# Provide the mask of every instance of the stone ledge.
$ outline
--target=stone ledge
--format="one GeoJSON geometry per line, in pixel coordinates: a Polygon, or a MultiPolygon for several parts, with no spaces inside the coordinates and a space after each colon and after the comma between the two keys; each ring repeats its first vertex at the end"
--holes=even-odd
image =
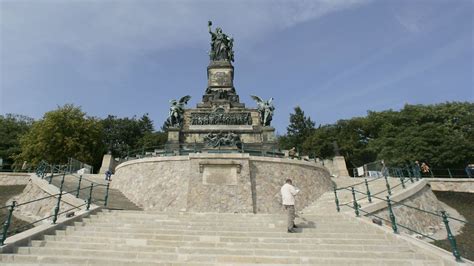
{"type": "Polygon", "coordinates": [[[470,183],[474,183],[474,178],[426,178],[423,180],[427,180],[429,183],[434,182],[455,182],[470,183]]]}
{"type": "Polygon", "coordinates": [[[137,159],[122,163],[116,167],[116,170],[122,167],[127,166],[134,164],[148,163],[159,162],[180,161],[184,161],[196,159],[207,159],[205,158],[214,159],[245,159],[253,161],[257,161],[273,163],[286,164],[301,165],[320,169],[328,172],[326,168],[320,165],[313,162],[306,161],[294,159],[269,157],[251,156],[247,153],[192,153],[188,155],[183,155],[160,157],[153,157],[137,159]]]}
{"type": "Polygon", "coordinates": [[[182,155],[180,156],[176,156],[154,157],[150,157],[146,158],[136,159],[129,161],[124,162],[118,165],[115,170],[117,171],[119,169],[125,166],[127,166],[135,164],[150,163],[162,161],[185,161],[189,160],[189,156],[187,155],[182,155]]]}
{"type": "MultiPolygon", "coordinates": [[[[398,193],[391,196],[390,199],[394,201],[400,202],[412,196],[421,190],[427,185],[427,181],[424,179],[422,179],[412,186],[407,187],[406,189],[402,190],[398,193]]],[[[387,208],[387,202],[385,201],[378,201],[380,202],[373,203],[362,208],[360,209],[364,212],[371,213],[387,208]]]]}
{"type": "Polygon", "coordinates": [[[426,179],[431,186],[433,191],[444,191],[457,192],[474,193],[474,178],[426,178],[426,179]]]}

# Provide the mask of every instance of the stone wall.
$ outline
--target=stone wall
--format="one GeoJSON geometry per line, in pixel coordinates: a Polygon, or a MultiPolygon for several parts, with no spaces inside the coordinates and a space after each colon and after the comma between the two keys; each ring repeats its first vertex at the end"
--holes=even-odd
{"type": "MultiPolygon", "coordinates": [[[[14,212],[15,216],[20,219],[31,222],[44,218],[53,214],[57,203],[57,196],[55,196],[17,207],[14,212]]],[[[33,176],[28,182],[22,193],[10,199],[8,204],[14,200],[19,204],[50,196],[59,193],[59,189],[53,185],[49,185],[47,181],[41,179],[33,176]]],[[[60,212],[66,211],[73,208],[84,204],[84,201],[68,194],[64,194],[62,197],[62,201],[60,205],[60,212]]],[[[50,217],[47,222],[53,220],[50,217]]],[[[61,216],[65,216],[65,214],[61,214],[61,216]]],[[[34,226],[41,224],[42,223],[36,224],[34,226]]],[[[78,211],[76,209],[71,211],[78,211]]],[[[83,210],[85,207],[81,207],[83,210]]]]}
{"type": "MultiPolygon", "coordinates": [[[[425,234],[431,234],[443,228],[444,226],[440,217],[398,204],[394,203],[393,206],[393,210],[397,223],[425,234]]],[[[407,205],[416,207],[423,210],[436,213],[443,209],[433,192],[431,190],[429,186],[424,186],[423,188],[405,200],[397,201],[407,205]]],[[[390,221],[388,209],[385,208],[372,213],[390,221]]],[[[414,233],[399,226],[399,230],[413,235],[414,233]]]]}
{"type": "Polygon", "coordinates": [[[328,172],[322,168],[314,166],[315,164],[297,160],[269,158],[265,158],[253,157],[250,165],[252,182],[255,182],[256,189],[255,202],[257,212],[272,213],[282,211],[280,188],[287,178],[293,179],[293,184],[300,189],[300,193],[296,196],[296,209],[300,210],[307,206],[318,198],[324,193],[332,188],[332,182],[328,176],[328,172]]]}
{"type": "Polygon", "coordinates": [[[335,156],[334,158],[330,159],[323,160],[323,164],[328,170],[332,176],[337,177],[343,176],[345,177],[349,176],[349,175],[346,164],[345,159],[343,156],[335,156]]]}
{"type": "Polygon", "coordinates": [[[112,187],[118,189],[136,204],[146,210],[203,212],[274,213],[282,211],[281,204],[280,188],[288,177],[292,178],[297,186],[302,190],[297,199],[298,208],[308,205],[331,188],[331,182],[328,171],[314,163],[295,160],[277,158],[255,157],[248,154],[212,154],[203,153],[186,156],[160,157],[146,158],[123,163],[117,167],[112,187]]]}
{"type": "Polygon", "coordinates": [[[119,190],[133,202],[145,210],[155,209],[165,211],[178,211],[186,209],[190,166],[188,156],[175,156],[171,157],[160,157],[146,158],[123,163],[116,168],[116,172],[111,187],[119,190]]]}
{"type": "Polygon", "coordinates": [[[474,178],[426,178],[427,182],[428,181],[431,186],[432,190],[437,191],[444,191],[461,192],[474,193],[474,178]]]}
{"type": "Polygon", "coordinates": [[[28,173],[15,173],[7,172],[3,172],[1,173],[0,174],[0,186],[17,185],[26,185],[28,182],[30,178],[30,174],[28,173]]]}

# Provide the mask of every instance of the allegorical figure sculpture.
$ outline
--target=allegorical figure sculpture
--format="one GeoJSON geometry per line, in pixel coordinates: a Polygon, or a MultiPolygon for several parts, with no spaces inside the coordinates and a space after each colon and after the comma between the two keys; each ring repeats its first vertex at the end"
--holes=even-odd
{"type": "Polygon", "coordinates": [[[232,132],[224,133],[220,132],[216,134],[214,133],[210,133],[205,136],[204,135],[204,140],[207,146],[216,148],[225,146],[230,147],[235,146],[240,149],[241,149],[242,145],[240,138],[240,136],[232,132]]]}
{"type": "Polygon", "coordinates": [[[191,98],[192,97],[188,95],[183,97],[178,101],[176,100],[171,100],[170,103],[171,104],[169,112],[169,116],[166,122],[167,127],[180,127],[182,124],[184,118],[183,113],[184,115],[184,107],[191,98]]]}
{"type": "Polygon", "coordinates": [[[211,34],[211,51],[209,52],[210,60],[215,61],[225,60],[228,61],[234,61],[233,43],[233,39],[224,33],[223,33],[221,28],[217,27],[213,33],[211,29],[212,23],[213,22],[209,21],[208,22],[209,33],[211,34]]]}
{"type": "Polygon", "coordinates": [[[261,125],[266,126],[270,126],[275,108],[272,103],[273,99],[274,98],[271,98],[267,101],[262,100],[259,96],[251,95],[252,99],[254,99],[257,103],[258,107],[258,111],[260,114],[260,121],[261,125]]]}

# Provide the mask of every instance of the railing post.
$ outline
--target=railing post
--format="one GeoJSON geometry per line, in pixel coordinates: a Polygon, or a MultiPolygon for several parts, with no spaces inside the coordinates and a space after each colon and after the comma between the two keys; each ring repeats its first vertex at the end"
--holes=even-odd
{"type": "Polygon", "coordinates": [[[391,192],[391,188],[389,183],[388,180],[387,176],[386,175],[384,176],[385,180],[388,194],[389,195],[393,194],[391,192]]]}
{"type": "Polygon", "coordinates": [[[406,187],[405,185],[404,178],[402,177],[400,177],[400,181],[403,189],[407,188],[406,187]]]}
{"type": "Polygon", "coordinates": [[[63,172],[62,179],[60,185],[60,191],[63,191],[63,189],[65,178],[66,172],[63,172]]]}
{"type": "Polygon", "coordinates": [[[80,189],[82,180],[82,175],[80,175],[78,184],[76,192],[76,198],[79,198],[80,189]]]}
{"type": "Polygon", "coordinates": [[[106,186],[106,190],[104,202],[104,206],[107,207],[108,200],[109,194],[109,190],[110,182],[108,182],[106,186]]]}
{"type": "Polygon", "coordinates": [[[412,176],[410,174],[409,178],[411,183],[414,183],[414,180],[412,176]]]}
{"type": "Polygon", "coordinates": [[[55,175],[54,174],[54,163],[51,168],[51,176],[55,175]]]}
{"type": "Polygon", "coordinates": [[[4,245],[4,243],[7,237],[9,227],[10,227],[12,217],[14,209],[16,205],[16,201],[13,201],[9,209],[8,210],[8,215],[3,225],[3,232],[0,241],[0,245],[4,245]]]}
{"type": "Polygon", "coordinates": [[[369,203],[372,203],[371,194],[370,189],[369,191],[369,187],[367,179],[365,179],[365,184],[367,192],[368,200],[369,203]]]}
{"type": "Polygon", "coordinates": [[[353,199],[353,204],[356,216],[359,217],[359,204],[358,204],[356,199],[354,187],[351,187],[353,199]]]}
{"type": "Polygon", "coordinates": [[[90,205],[92,201],[92,195],[94,184],[92,183],[90,187],[89,196],[87,202],[86,210],[89,210],[90,209],[90,205]]]}
{"type": "Polygon", "coordinates": [[[56,206],[54,210],[53,223],[54,224],[56,224],[57,219],[59,212],[60,208],[60,204],[63,192],[62,191],[61,189],[58,197],[58,200],[56,206]]]}
{"type": "Polygon", "coordinates": [[[430,174],[432,178],[434,178],[434,174],[432,169],[429,169],[430,174]]]}
{"type": "Polygon", "coordinates": [[[337,212],[340,212],[339,200],[338,199],[337,193],[337,189],[335,186],[333,187],[334,191],[335,198],[336,208],[337,212]]]}
{"type": "Polygon", "coordinates": [[[447,168],[449,176],[451,179],[453,177],[451,172],[449,168],[447,168]]]}
{"type": "Polygon", "coordinates": [[[48,182],[50,185],[52,182],[52,178],[53,180],[54,175],[51,175],[51,176],[48,182]]]}
{"type": "Polygon", "coordinates": [[[459,251],[458,252],[456,241],[450,229],[449,224],[448,217],[446,213],[446,211],[441,211],[442,217],[446,228],[448,240],[449,240],[452,249],[452,253],[453,255],[456,259],[456,261],[461,262],[462,260],[459,251]]]}
{"type": "Polygon", "coordinates": [[[395,234],[398,234],[398,227],[397,227],[395,215],[394,215],[390,198],[389,196],[386,196],[387,200],[387,202],[389,213],[390,221],[391,219],[392,228],[395,234]]]}

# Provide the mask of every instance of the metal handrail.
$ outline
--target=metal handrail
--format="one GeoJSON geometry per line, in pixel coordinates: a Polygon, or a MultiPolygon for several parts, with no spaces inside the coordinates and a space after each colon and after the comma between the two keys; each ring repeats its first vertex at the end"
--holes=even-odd
{"type": "MultiPolygon", "coordinates": [[[[460,254],[457,248],[456,240],[452,234],[449,225],[449,218],[456,221],[463,222],[464,224],[473,226],[473,224],[467,221],[448,216],[448,215],[445,211],[441,211],[441,214],[436,213],[431,211],[424,210],[417,207],[411,206],[398,201],[394,201],[390,199],[390,187],[387,182],[387,190],[383,191],[389,191],[388,196],[386,196],[386,199],[375,196],[384,192],[378,192],[371,196],[369,191],[367,193],[357,190],[352,186],[350,190],[354,200],[340,205],[337,195],[337,190],[335,187],[334,189],[336,208],[339,213],[340,209],[340,206],[347,206],[355,210],[355,214],[358,218],[360,212],[364,212],[366,216],[372,216],[385,221],[391,223],[394,233],[397,234],[398,232],[398,226],[399,226],[409,231],[422,235],[422,236],[430,239],[437,240],[427,235],[409,227],[404,225],[399,224],[396,220],[394,213],[392,209],[392,204],[397,204],[403,206],[441,218],[446,228],[447,236],[451,246],[453,256],[455,257],[456,261],[462,261],[460,254]],[[356,193],[367,195],[367,197],[359,198],[359,200],[369,197],[369,202],[371,202],[371,197],[380,200],[387,203],[390,219],[390,221],[361,209],[356,197],[355,194],[356,193]],[[353,206],[350,204],[353,203],[353,206]]],[[[401,183],[397,185],[392,187],[393,188],[398,186],[403,185],[403,179],[405,179],[400,177],[401,183]]],[[[342,189],[349,190],[348,188],[344,188],[342,189]]]]}
{"type": "Polygon", "coordinates": [[[8,208],[8,212],[0,234],[0,246],[3,245],[8,235],[13,232],[17,233],[21,229],[31,226],[39,222],[52,218],[53,225],[55,224],[59,216],[72,210],[77,209],[81,209],[81,207],[86,206],[85,210],[89,210],[91,203],[101,201],[105,207],[107,207],[109,192],[109,184],[100,184],[91,180],[85,179],[86,181],[90,182],[90,185],[85,187],[80,188],[80,184],[83,179],[80,175],[78,186],[76,189],[69,191],[63,191],[63,186],[66,175],[71,175],[77,178],[76,174],[66,171],[71,168],[67,166],[50,165],[45,161],[41,161],[35,171],[37,175],[43,179],[48,178],[50,183],[55,176],[62,176],[61,185],[59,189],[61,192],[18,204],[14,200],[11,204],[1,207],[0,209],[8,208]],[[39,201],[57,197],[57,202],[54,210],[54,214],[42,218],[27,224],[22,225],[16,228],[10,229],[13,213],[17,207],[22,206],[39,201]],[[66,204],[73,207],[66,210],[60,211],[61,202],[65,202],[62,198],[63,195],[76,193],[77,198],[79,195],[79,191],[88,189],[89,191],[88,197],[83,204],[76,206],[68,202],[66,204]],[[92,199],[93,189],[95,187],[106,187],[104,200],[92,199]],[[58,175],[54,173],[58,171],[58,175]],[[48,176],[49,172],[52,174],[48,176]]]}

